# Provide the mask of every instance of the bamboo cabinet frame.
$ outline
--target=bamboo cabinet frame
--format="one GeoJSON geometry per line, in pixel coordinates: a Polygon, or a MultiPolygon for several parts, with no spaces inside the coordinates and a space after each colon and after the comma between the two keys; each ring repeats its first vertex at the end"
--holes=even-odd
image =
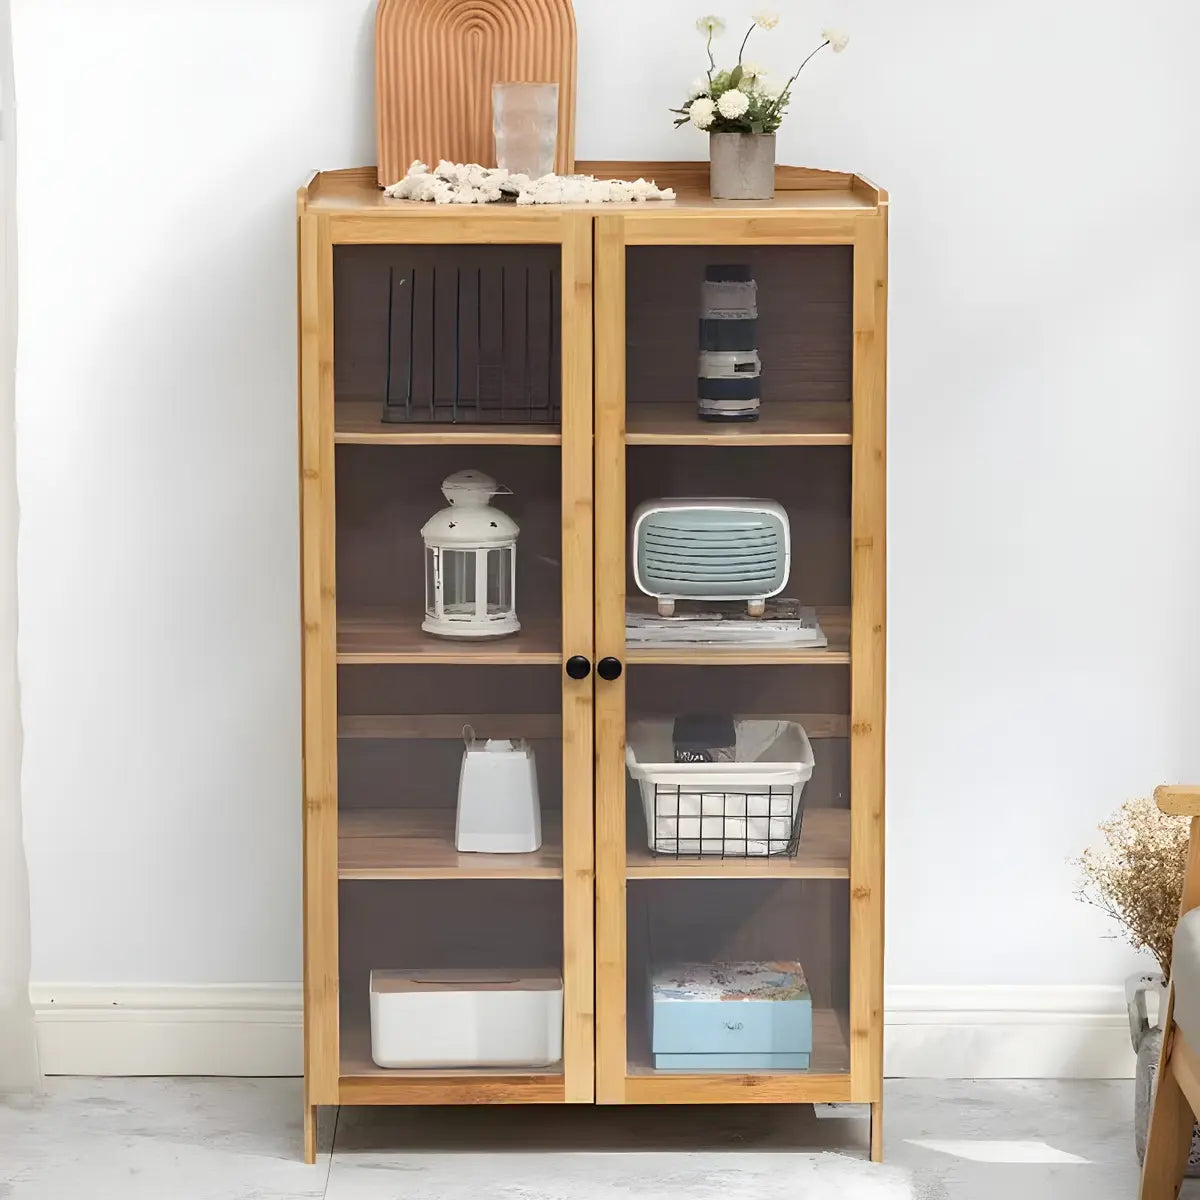
{"type": "MultiPolygon", "coordinates": [[[[578,169],[608,177],[654,177],[681,192],[675,204],[467,208],[388,201],[374,188],[374,168],[316,174],[299,193],[301,595],[303,612],[305,1151],[313,1161],[317,1107],[336,1104],[858,1102],[871,1105],[871,1156],[882,1157],[885,635],[887,195],[855,176],[779,167],[775,202],[711,202],[703,164],[581,163],[578,169]],[[849,666],[848,710],[806,716],[829,736],[848,737],[849,810],[827,816],[827,830],[840,850],[790,877],[843,880],[848,904],[848,999],[839,1069],[713,1073],[642,1070],[630,1066],[627,1000],[627,879],[652,876],[652,864],[627,862],[625,735],[627,677],[562,679],[563,836],[561,857],[564,999],[564,1062],[561,1072],[386,1072],[346,1058],[339,1001],[338,672],[359,663],[452,663],[466,660],[454,643],[396,642],[384,651],[338,645],[336,445],[481,445],[560,446],[562,534],[561,640],[518,652],[504,641],[468,648],[475,663],[561,665],[571,656],[662,664],[686,662],[679,653],[625,650],[626,447],[651,444],[717,446],[793,446],[797,455],[849,454],[849,606],[837,644],[827,651],[713,652],[702,664],[762,664],[802,673],[809,662],[849,666]],[[382,425],[374,413],[334,418],[334,248],[342,244],[552,244],[561,248],[561,426],[382,425]],[[687,426],[639,417],[637,428],[626,428],[626,269],[631,246],[850,246],[850,404],[807,405],[803,418],[764,419],[754,427],[687,426]]],[[[347,722],[340,734],[367,738],[401,726],[417,737],[451,718],[379,715],[347,722]]],[[[716,874],[764,879],[778,870],[743,864],[716,874]]],[[[548,718],[525,717],[546,736],[548,718]]]]}

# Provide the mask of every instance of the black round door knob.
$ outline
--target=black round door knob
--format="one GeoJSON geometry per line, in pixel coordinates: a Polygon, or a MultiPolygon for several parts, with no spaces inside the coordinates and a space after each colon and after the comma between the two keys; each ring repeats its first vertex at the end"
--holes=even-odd
{"type": "Polygon", "coordinates": [[[612,681],[617,679],[622,673],[622,663],[617,658],[609,656],[601,659],[597,665],[597,672],[601,678],[607,681],[612,681]]]}
{"type": "Polygon", "coordinates": [[[573,655],[566,661],[565,668],[567,675],[573,680],[582,680],[589,675],[591,668],[591,663],[586,657],[579,655],[573,655]]]}

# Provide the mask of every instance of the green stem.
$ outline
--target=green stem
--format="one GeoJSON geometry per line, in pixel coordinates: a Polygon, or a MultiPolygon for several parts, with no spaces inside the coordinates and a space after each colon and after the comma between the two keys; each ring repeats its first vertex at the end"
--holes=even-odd
{"type": "Polygon", "coordinates": [[[706,49],[709,60],[708,79],[711,86],[713,72],[715,69],[715,59],[712,50],[712,43],[713,31],[710,25],[706,42],[706,49]]]}
{"type": "Polygon", "coordinates": [[[752,22],[739,48],[738,61],[738,65],[741,65],[744,50],[749,38],[755,27],[755,23],[752,22]]]}
{"type": "Polygon", "coordinates": [[[824,48],[830,44],[829,40],[824,41],[806,57],[786,84],[782,90],[779,97],[768,111],[768,115],[774,115],[788,101],[791,88],[801,72],[811,59],[824,48]]]}

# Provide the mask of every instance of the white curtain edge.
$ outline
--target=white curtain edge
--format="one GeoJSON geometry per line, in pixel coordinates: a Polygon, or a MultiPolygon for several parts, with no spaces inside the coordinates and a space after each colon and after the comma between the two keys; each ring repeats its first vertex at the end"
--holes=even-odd
{"type": "Polygon", "coordinates": [[[17,655],[18,599],[16,574],[19,507],[16,479],[15,371],[17,318],[15,200],[15,91],[10,0],[0,0],[0,1091],[29,1091],[41,1087],[33,1012],[29,997],[30,949],[29,893],[21,814],[21,764],[22,736],[17,655]]]}

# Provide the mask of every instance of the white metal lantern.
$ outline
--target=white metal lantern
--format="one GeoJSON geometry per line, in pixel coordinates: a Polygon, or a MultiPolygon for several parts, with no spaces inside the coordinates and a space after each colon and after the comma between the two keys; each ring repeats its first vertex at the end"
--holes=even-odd
{"type": "Polygon", "coordinates": [[[489,638],[515,633],[521,629],[515,609],[517,523],[507,514],[489,504],[491,496],[513,493],[479,470],[464,470],[446,477],[441,487],[448,504],[422,526],[426,565],[426,614],[422,629],[442,637],[489,638]]]}

